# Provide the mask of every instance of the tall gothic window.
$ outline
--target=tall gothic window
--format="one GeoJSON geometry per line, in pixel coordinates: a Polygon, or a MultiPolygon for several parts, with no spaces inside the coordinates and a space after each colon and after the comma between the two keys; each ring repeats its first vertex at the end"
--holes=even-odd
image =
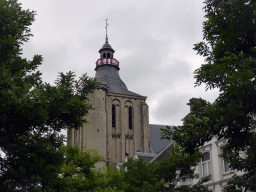
{"type": "Polygon", "coordinates": [[[130,105],[129,110],[129,129],[132,129],[132,107],[130,105]]]}
{"type": "Polygon", "coordinates": [[[116,127],[116,107],[113,103],[112,108],[112,127],[116,127]]]}

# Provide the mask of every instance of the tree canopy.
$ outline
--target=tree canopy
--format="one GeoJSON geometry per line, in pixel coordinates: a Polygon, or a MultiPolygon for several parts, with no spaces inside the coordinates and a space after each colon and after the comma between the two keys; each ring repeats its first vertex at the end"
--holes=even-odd
{"type": "Polygon", "coordinates": [[[74,72],[60,73],[54,85],[43,82],[38,68],[43,62],[42,56],[36,54],[31,61],[21,57],[21,45],[27,41],[32,35],[29,27],[34,20],[35,12],[22,9],[19,3],[15,0],[1,0],[0,5],[0,103],[0,148],[3,153],[0,157],[0,191],[125,191],[192,191],[203,192],[208,190],[202,184],[207,178],[202,180],[196,186],[178,186],[177,183],[183,180],[197,178],[193,168],[200,159],[200,153],[189,154],[177,147],[173,147],[171,156],[165,158],[159,162],[146,163],[141,160],[130,160],[123,165],[128,169],[125,173],[109,167],[103,172],[94,169],[95,162],[102,160],[100,156],[87,151],[82,151],[77,147],[62,147],[64,139],[59,133],[62,129],[78,128],[86,121],[85,117],[91,107],[88,103],[88,95],[97,86],[96,80],[85,75],[76,80],[74,72]]]}
{"type": "Polygon", "coordinates": [[[87,122],[84,117],[92,107],[88,103],[88,93],[93,91],[96,85],[96,80],[85,75],[76,80],[73,71],[66,74],[60,73],[55,85],[51,85],[42,81],[41,74],[37,69],[42,63],[42,56],[36,54],[31,61],[21,57],[22,54],[21,45],[27,41],[32,35],[29,27],[34,20],[35,11],[23,10],[20,5],[16,0],[1,0],[0,3],[0,103],[0,148],[2,152],[0,159],[0,187],[1,191],[36,191],[39,185],[44,189],[57,184],[60,166],[64,161],[64,157],[63,152],[58,149],[63,143],[63,137],[59,133],[61,130],[69,128],[79,128],[83,122],[87,122]]]}
{"type": "Polygon", "coordinates": [[[195,167],[200,161],[202,154],[200,153],[195,153],[192,155],[184,152],[184,150],[177,146],[171,146],[171,153],[169,156],[165,157],[159,161],[147,162],[149,163],[144,162],[142,158],[135,160],[129,159],[124,165],[127,170],[126,172],[123,172],[124,177],[123,186],[124,191],[131,192],[141,191],[145,192],[149,191],[156,192],[160,191],[181,192],[208,192],[207,187],[203,186],[203,183],[209,180],[210,177],[206,177],[201,179],[197,184],[191,186],[189,185],[180,185],[182,181],[190,179],[197,179],[199,175],[195,173],[195,167]]]}
{"type": "Polygon", "coordinates": [[[236,176],[230,184],[236,185],[245,190],[256,191],[256,143],[255,124],[256,94],[256,58],[256,0],[205,0],[205,6],[204,8],[206,21],[203,24],[203,37],[204,41],[196,44],[194,48],[200,56],[205,57],[205,63],[195,71],[196,87],[205,84],[206,90],[216,88],[220,90],[220,94],[214,105],[203,100],[199,102],[190,102],[193,108],[193,112],[188,116],[184,118],[184,125],[177,127],[173,134],[167,128],[164,133],[167,138],[173,135],[173,139],[187,152],[193,154],[198,147],[203,146],[205,142],[210,141],[214,136],[218,139],[226,139],[228,144],[223,150],[222,157],[227,160],[233,170],[244,171],[244,175],[240,177],[236,176]],[[240,153],[242,150],[245,154],[246,158],[241,158],[240,153]]]}

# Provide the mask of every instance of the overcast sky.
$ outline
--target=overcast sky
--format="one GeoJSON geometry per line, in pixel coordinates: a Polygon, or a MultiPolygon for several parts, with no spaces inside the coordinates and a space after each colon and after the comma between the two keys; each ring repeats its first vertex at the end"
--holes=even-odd
{"type": "Polygon", "coordinates": [[[204,59],[196,54],[193,49],[193,44],[202,41],[202,22],[204,21],[203,0],[90,0],[45,0],[41,1],[31,0],[20,0],[23,8],[37,11],[36,20],[31,27],[33,36],[23,47],[24,57],[31,59],[33,55],[38,54],[42,55],[44,60],[40,70],[43,74],[43,80],[50,83],[54,82],[59,72],[74,71],[78,77],[85,73],[92,77],[95,77],[95,63],[100,57],[98,52],[105,40],[105,19],[108,18],[108,31],[109,43],[115,51],[114,57],[120,62],[120,77],[126,84],[129,90],[147,97],[146,101],[149,106],[149,120],[151,124],[182,125],[181,119],[189,112],[188,100],[193,97],[202,98],[212,102],[218,97],[218,90],[206,91],[204,85],[198,88],[194,88],[195,79],[192,72],[204,63],[204,59]]]}

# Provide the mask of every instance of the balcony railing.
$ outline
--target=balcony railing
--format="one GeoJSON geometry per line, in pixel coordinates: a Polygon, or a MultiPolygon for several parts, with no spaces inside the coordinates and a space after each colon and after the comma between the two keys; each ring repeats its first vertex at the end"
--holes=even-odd
{"type": "Polygon", "coordinates": [[[102,59],[98,59],[96,63],[96,67],[100,65],[107,64],[109,64],[117,66],[119,69],[119,63],[116,59],[112,58],[100,58],[102,59]]]}

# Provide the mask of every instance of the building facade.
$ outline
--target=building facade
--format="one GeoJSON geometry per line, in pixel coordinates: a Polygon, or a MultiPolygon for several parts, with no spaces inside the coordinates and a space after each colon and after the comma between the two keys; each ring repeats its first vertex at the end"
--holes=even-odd
{"type": "Polygon", "coordinates": [[[91,109],[85,119],[90,123],[83,124],[79,130],[72,129],[68,131],[68,139],[67,143],[81,147],[86,146],[87,148],[96,149],[100,155],[104,157],[105,161],[100,163],[98,166],[108,165],[108,163],[115,164],[118,162],[123,162],[126,156],[132,156],[136,152],[149,153],[150,149],[149,117],[148,112],[148,106],[146,103],[146,97],[135,93],[128,90],[126,85],[121,79],[119,75],[119,62],[114,57],[114,50],[108,42],[108,39],[106,35],[106,41],[102,48],[99,50],[100,56],[96,63],[96,68],[95,68],[97,80],[100,84],[98,88],[94,92],[89,95],[90,103],[94,109],[91,109]]]}
{"type": "MultiPolygon", "coordinates": [[[[228,181],[230,181],[235,174],[237,175],[241,175],[244,173],[243,172],[235,170],[231,170],[228,163],[224,159],[220,157],[221,152],[222,154],[222,150],[227,144],[227,140],[223,139],[218,140],[217,137],[213,137],[211,141],[205,143],[200,149],[200,150],[203,154],[203,156],[200,162],[196,167],[196,173],[198,173],[199,177],[199,179],[192,179],[194,180],[189,179],[181,183],[183,185],[193,185],[197,183],[201,178],[206,176],[211,175],[211,179],[203,185],[205,185],[208,187],[208,191],[211,192],[220,192],[224,191],[228,188],[230,188],[229,184],[228,186],[228,181]]],[[[241,158],[245,158],[245,154],[244,152],[240,152],[240,154],[241,158]]],[[[193,98],[189,100],[191,101],[192,100],[196,102],[200,100],[201,99],[193,98]]],[[[215,102],[211,105],[215,105],[216,103],[215,102]]],[[[190,110],[192,110],[192,107],[190,107],[190,110]]]]}
{"type": "MultiPolygon", "coordinates": [[[[147,97],[138,94],[130,91],[121,79],[119,75],[119,62],[114,57],[114,50],[108,42],[107,35],[104,46],[99,51],[100,57],[96,62],[96,68],[95,68],[97,80],[100,84],[94,92],[89,95],[90,103],[93,108],[85,118],[89,123],[83,124],[81,128],[77,130],[73,129],[68,130],[67,137],[67,143],[81,147],[85,146],[90,149],[96,149],[100,155],[104,157],[105,161],[98,163],[96,167],[106,166],[110,163],[121,169],[124,162],[127,156],[142,157],[146,162],[159,161],[165,156],[170,154],[171,147],[174,143],[168,140],[160,140],[161,128],[165,128],[167,125],[159,125],[149,124],[148,106],[146,102],[147,97]]],[[[244,173],[229,169],[228,163],[219,157],[223,147],[227,144],[226,140],[218,140],[214,137],[210,142],[206,143],[201,149],[203,156],[195,171],[199,174],[199,179],[210,174],[212,176],[211,180],[206,183],[209,191],[214,192],[220,192],[229,187],[227,183],[231,179],[234,174],[240,175],[244,173]]],[[[196,184],[199,180],[195,179],[193,180],[187,180],[180,183],[182,185],[191,185],[196,184]]],[[[242,152],[241,157],[246,156],[242,152]]]]}
{"type": "MultiPolygon", "coordinates": [[[[204,184],[208,187],[208,191],[211,192],[221,192],[230,187],[227,182],[230,181],[234,175],[234,174],[241,175],[243,174],[243,172],[235,170],[231,170],[227,162],[219,156],[222,152],[222,148],[227,145],[227,141],[224,139],[218,140],[215,136],[210,142],[206,142],[204,146],[200,148],[200,150],[203,154],[203,156],[200,163],[196,166],[196,171],[199,175],[199,179],[187,180],[181,183],[183,185],[192,185],[196,184],[199,180],[200,179],[205,176],[211,175],[211,180],[210,180],[204,184]]],[[[241,157],[245,159],[245,154],[241,151],[241,157]]]]}

